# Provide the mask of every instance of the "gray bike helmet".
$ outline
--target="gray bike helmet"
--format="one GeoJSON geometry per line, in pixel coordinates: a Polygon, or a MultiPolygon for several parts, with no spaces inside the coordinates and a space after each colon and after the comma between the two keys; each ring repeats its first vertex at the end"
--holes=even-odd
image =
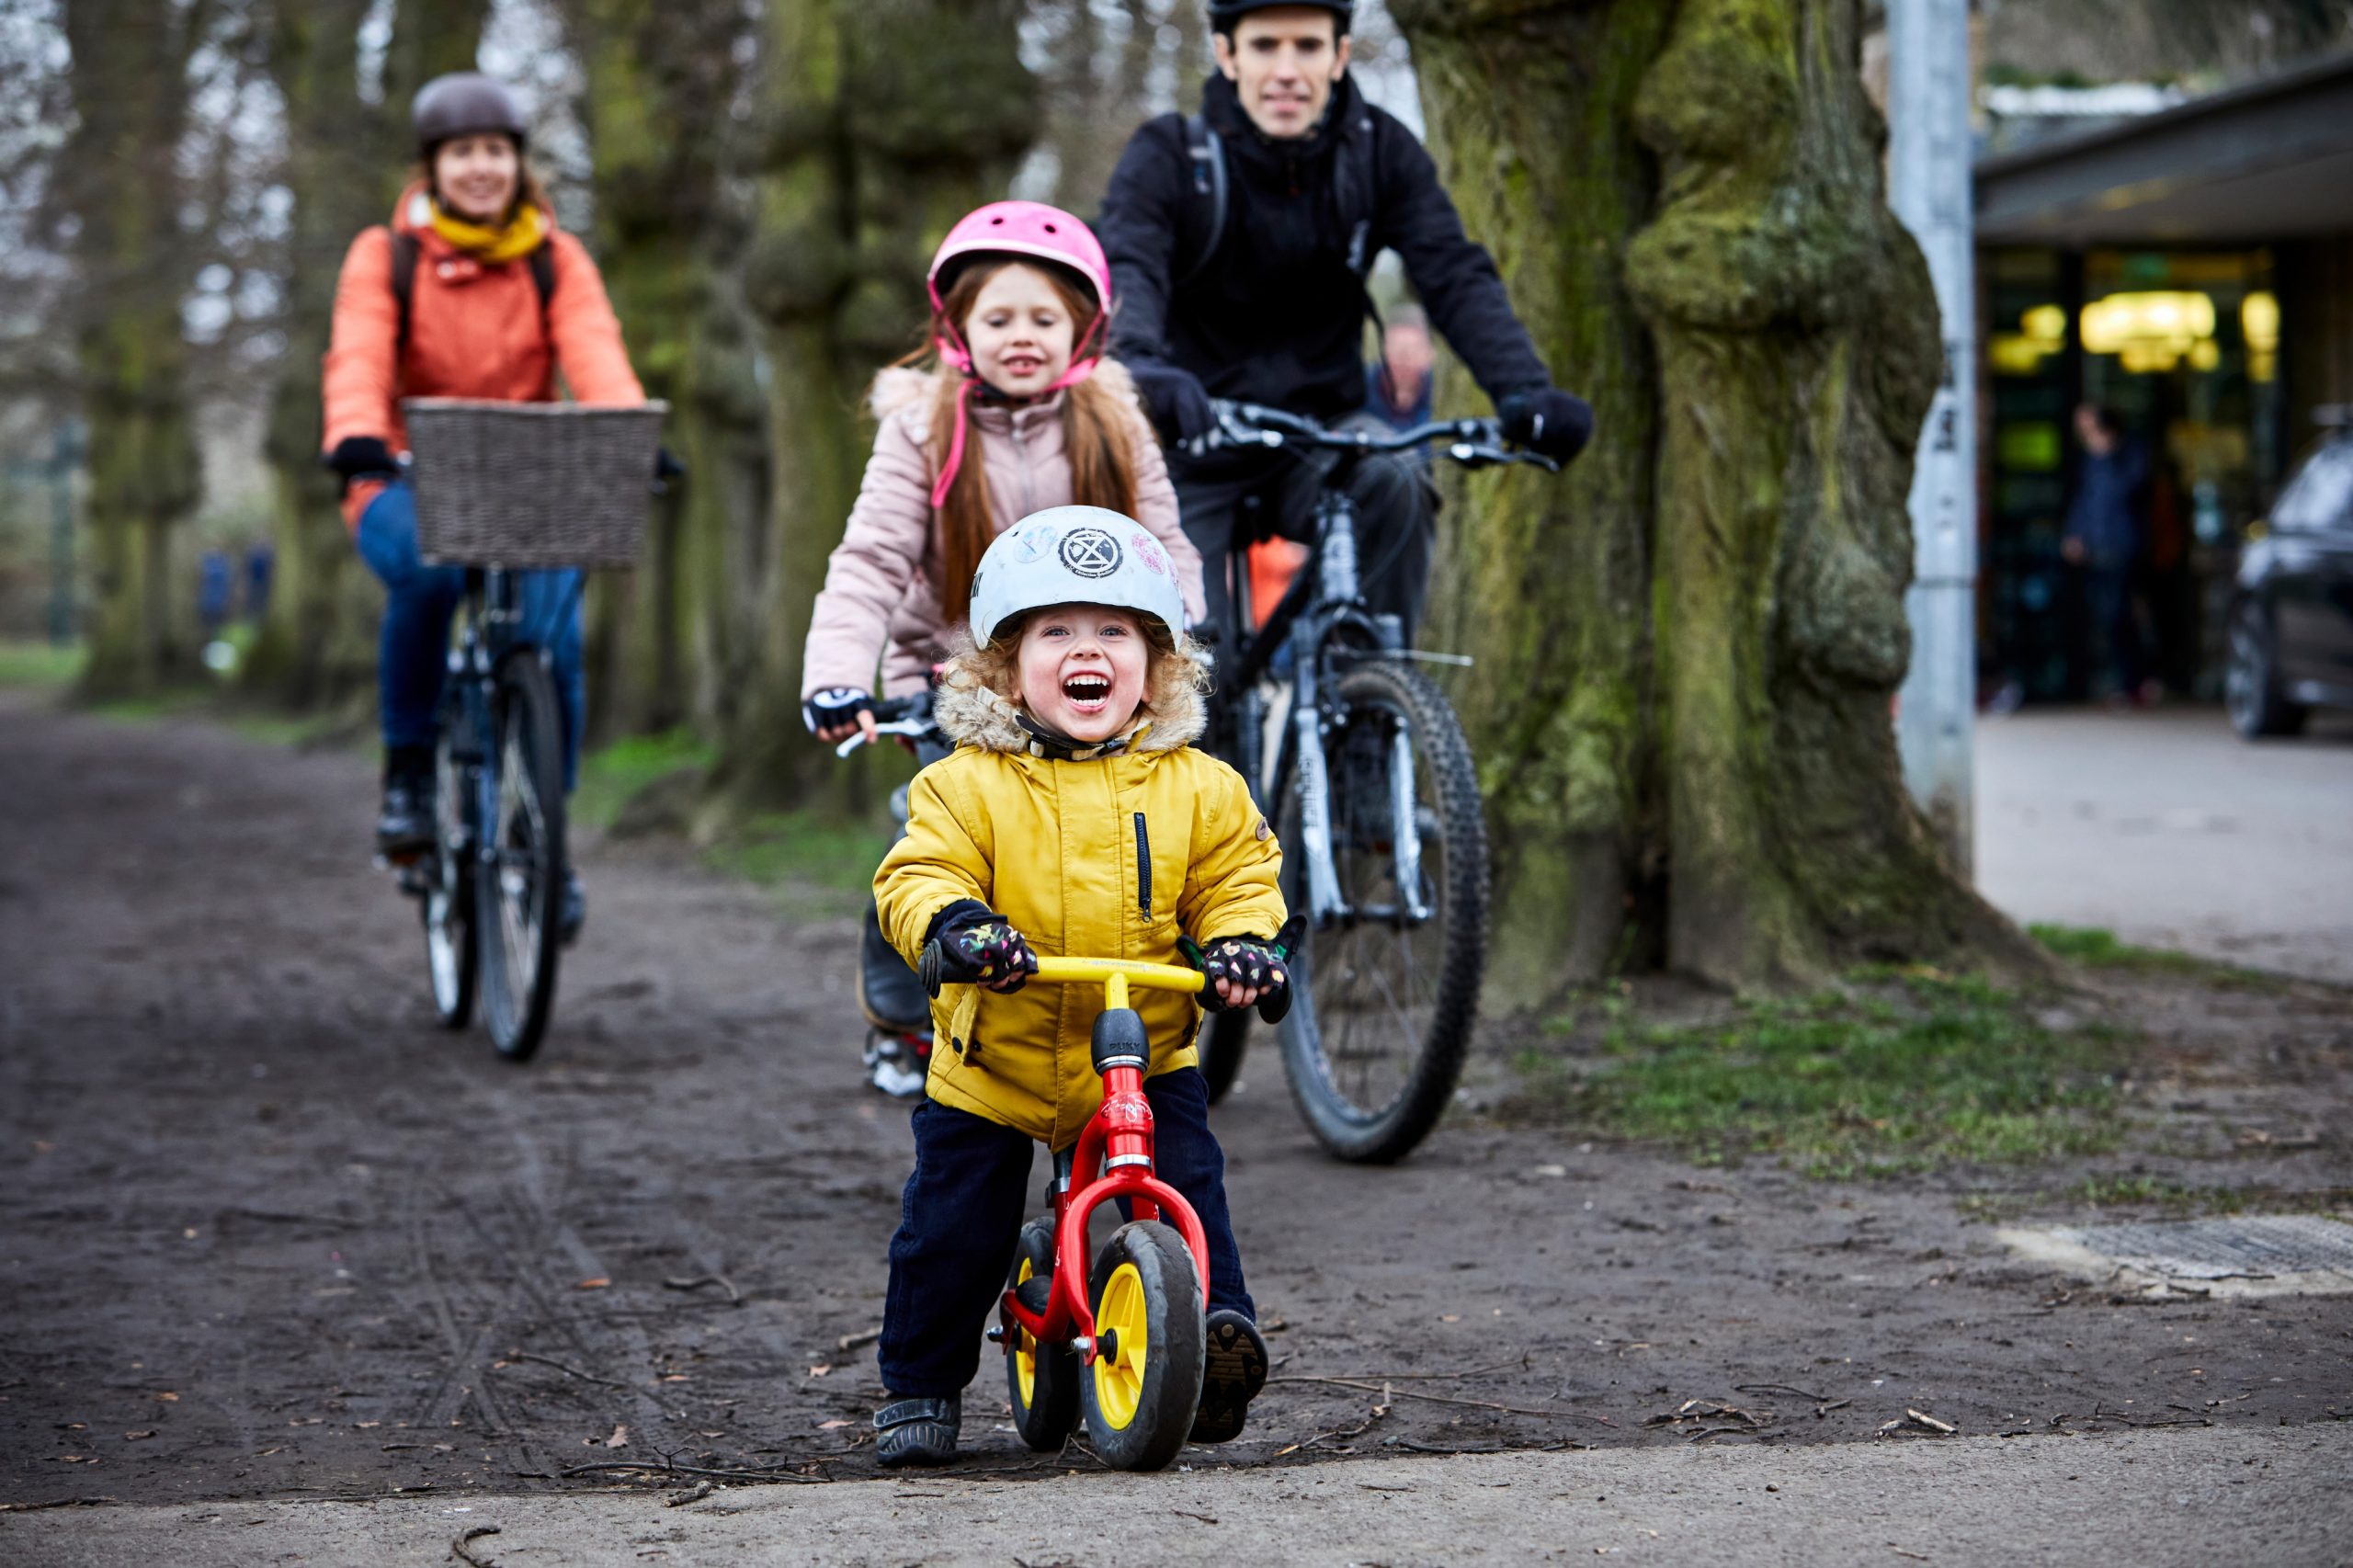
{"type": "Polygon", "coordinates": [[[1175,568],[1159,541],[1142,524],[1114,510],[1083,506],[1066,506],[1029,514],[996,538],[983,556],[971,590],[971,625],[977,643],[986,649],[1030,610],[1063,604],[1098,605],[1126,609],[1158,622],[1172,643],[1184,625],[1183,597],[1175,568]]]}
{"type": "Polygon", "coordinates": [[[1243,17],[1254,12],[1287,5],[1311,5],[1335,14],[1337,33],[1343,37],[1349,33],[1352,22],[1353,0],[1210,0],[1209,14],[1213,32],[1230,32],[1243,17]]]}
{"type": "Polygon", "coordinates": [[[420,153],[428,158],[438,144],[459,136],[496,132],[511,136],[519,151],[527,144],[528,131],[520,106],[510,90],[494,77],[476,72],[460,72],[442,74],[426,83],[416,95],[412,110],[413,126],[420,153]]]}

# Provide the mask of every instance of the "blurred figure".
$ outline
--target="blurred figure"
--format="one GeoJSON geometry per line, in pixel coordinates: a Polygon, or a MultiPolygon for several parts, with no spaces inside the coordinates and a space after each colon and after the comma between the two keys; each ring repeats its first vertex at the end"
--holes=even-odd
{"type": "Polygon", "coordinates": [[[2114,412],[2103,406],[2086,403],[2075,410],[2074,427],[2084,453],[2075,492],[2067,510],[2062,543],[2063,558],[2081,571],[2094,661],[2093,693],[2115,702],[2144,700],[2141,639],[2132,586],[2134,569],[2143,549],[2144,534],[2137,500],[2147,476],[2147,455],[2135,444],[2128,443],[2114,412]]]}
{"type": "Polygon", "coordinates": [[[270,543],[265,540],[248,545],[244,557],[244,593],[243,612],[246,619],[257,625],[266,618],[274,572],[274,550],[270,543]]]}
{"type": "Polygon", "coordinates": [[[233,593],[233,576],[231,560],[226,552],[218,549],[206,551],[200,559],[198,589],[198,612],[199,623],[207,640],[216,639],[229,618],[233,593]]]}
{"type": "Polygon", "coordinates": [[[1392,312],[1382,334],[1382,358],[1367,368],[1367,412],[1393,430],[1403,430],[1428,421],[1432,417],[1435,354],[1427,315],[1418,306],[1405,305],[1392,312]]]}

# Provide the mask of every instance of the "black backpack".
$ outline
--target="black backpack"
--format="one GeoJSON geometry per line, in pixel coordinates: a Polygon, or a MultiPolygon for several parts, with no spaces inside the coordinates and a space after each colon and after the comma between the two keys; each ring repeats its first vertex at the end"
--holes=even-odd
{"type": "MultiPolygon", "coordinates": [[[[1172,292],[1191,284],[1206,270],[1222,244],[1227,225],[1230,204],[1230,186],[1222,138],[1200,113],[1186,117],[1184,128],[1191,191],[1206,231],[1190,264],[1173,278],[1172,292]]],[[[1334,163],[1338,207],[1348,232],[1347,264],[1362,284],[1375,258],[1370,246],[1374,175],[1371,166],[1370,116],[1360,111],[1359,136],[1343,136],[1334,163]]],[[[1379,320],[1367,293],[1367,307],[1379,320]]]]}
{"type": "MultiPolygon", "coordinates": [[[[420,254],[420,242],[415,233],[396,231],[392,235],[391,289],[398,308],[398,345],[404,349],[409,339],[415,274],[420,254]]],[[[548,308],[555,287],[552,244],[542,244],[529,254],[526,260],[539,296],[544,333],[548,308]]]]}

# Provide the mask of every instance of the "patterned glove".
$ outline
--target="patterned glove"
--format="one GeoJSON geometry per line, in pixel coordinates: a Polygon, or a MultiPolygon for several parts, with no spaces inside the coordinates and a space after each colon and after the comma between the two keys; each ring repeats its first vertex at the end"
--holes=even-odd
{"type": "Polygon", "coordinates": [[[999,994],[1018,991],[1038,969],[1037,958],[1021,934],[997,914],[976,902],[967,902],[951,907],[937,925],[920,957],[917,972],[928,994],[936,997],[946,983],[976,983],[999,994]]]}
{"type": "Polygon", "coordinates": [[[803,700],[803,721],[813,734],[855,722],[859,712],[870,710],[873,700],[869,693],[859,688],[838,687],[819,690],[803,700]]]}
{"type": "Polygon", "coordinates": [[[1218,994],[1217,983],[1225,980],[1239,988],[1260,990],[1256,1005],[1261,1017],[1270,1024],[1279,1022],[1287,1012],[1290,998],[1288,952],[1279,943],[1252,937],[1231,937],[1215,939],[1201,950],[1199,965],[1208,982],[1199,994],[1200,1005],[1207,1010],[1222,1011],[1230,1006],[1218,994]]]}

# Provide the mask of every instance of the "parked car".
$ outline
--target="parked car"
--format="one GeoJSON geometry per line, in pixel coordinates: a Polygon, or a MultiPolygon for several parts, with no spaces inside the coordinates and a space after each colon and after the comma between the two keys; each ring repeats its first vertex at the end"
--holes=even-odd
{"type": "Polygon", "coordinates": [[[2353,430],[2341,430],[2308,457],[2283,488],[2268,522],[2244,552],[2231,606],[2225,696],[2230,721],[2246,739],[2298,733],[2313,704],[2353,708],[2353,430]]]}

